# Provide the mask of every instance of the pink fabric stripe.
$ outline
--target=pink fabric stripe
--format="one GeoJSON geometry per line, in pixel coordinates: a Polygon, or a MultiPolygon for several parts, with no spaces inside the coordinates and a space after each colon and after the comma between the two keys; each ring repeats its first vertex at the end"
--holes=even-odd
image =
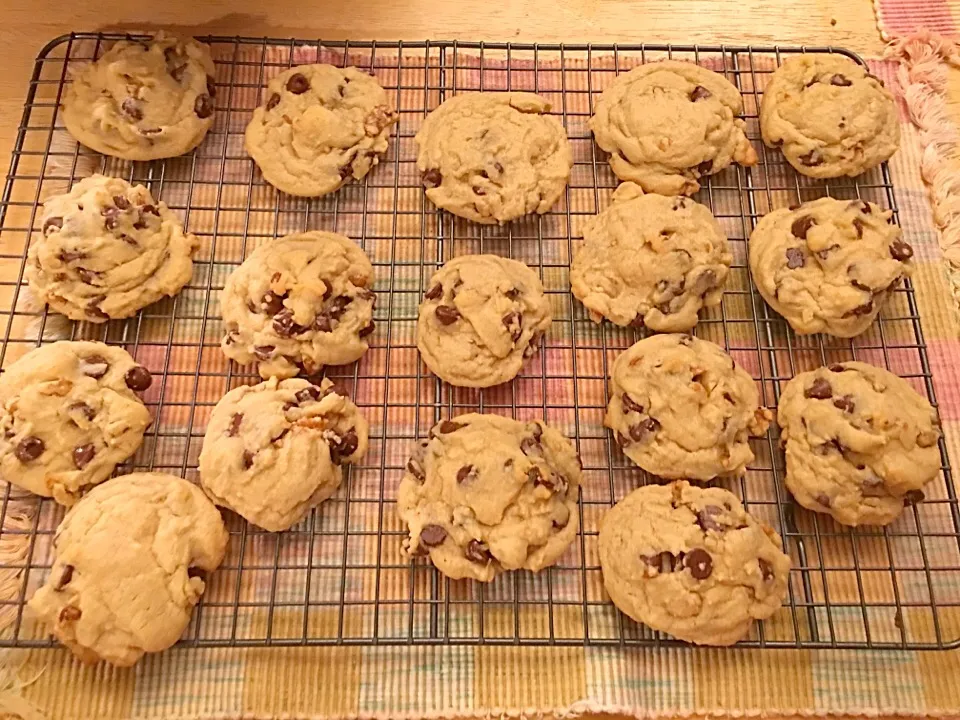
{"type": "Polygon", "coordinates": [[[877,6],[880,27],[891,35],[898,36],[906,35],[923,28],[945,35],[957,35],[957,28],[953,18],[948,0],[880,0],[877,6]]]}
{"type": "Polygon", "coordinates": [[[930,366],[933,376],[934,387],[942,420],[955,420],[960,419],[960,370],[957,363],[957,358],[960,354],[960,343],[955,340],[932,340],[928,338],[927,350],[930,366]]]}

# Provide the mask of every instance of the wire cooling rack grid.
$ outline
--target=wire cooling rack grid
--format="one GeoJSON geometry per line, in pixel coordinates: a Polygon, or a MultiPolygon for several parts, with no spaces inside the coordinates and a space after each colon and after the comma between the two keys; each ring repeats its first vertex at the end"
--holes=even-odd
{"type": "MultiPolygon", "coordinates": [[[[853,340],[795,336],[758,296],[748,278],[745,241],[758,218],[770,209],[825,195],[868,199],[897,211],[887,166],[853,180],[814,182],[800,176],[760,142],[757,115],[762,88],[783,57],[805,51],[850,53],[836,49],[628,45],[534,45],[457,42],[333,42],[207,37],[217,63],[216,125],[200,148],[191,155],[147,164],[104,159],[71,141],[56,113],[71,65],[97,57],[118,35],[76,33],[51,41],[37,59],[1,205],[0,286],[3,332],[0,368],[40,343],[62,338],[93,338],[123,346],[155,374],[146,399],[155,419],[142,450],[117,472],[153,469],[193,477],[209,411],[228,388],[258,380],[251,370],[229,364],[218,348],[222,331],[217,295],[226,277],[256,245],[282,234],[312,228],[340,231],[360,243],[375,264],[379,302],[370,350],[359,363],[328,372],[350,392],[371,423],[370,451],[336,494],[289,533],[264,533],[226,512],[231,537],[226,561],[213,575],[181,643],[190,646],[409,643],[666,646],[677,643],[621,616],[603,595],[596,529],[604,511],[647,478],[626,460],[601,424],[611,358],[638,338],[634,331],[593,324],[568,289],[568,266],[582,221],[606,206],[616,182],[586,125],[598,93],[622,70],[666,56],[692,60],[722,73],[744,93],[748,133],[761,158],[756,168],[732,167],[712,178],[695,198],[711,207],[729,236],[736,260],[721,307],[705,314],[695,334],[723,345],[758,380],[764,403],[774,408],[782,385],[799,371],[853,357],[891,368],[935,400],[912,285],[899,289],[870,331],[853,340]],[[396,489],[411,447],[439,418],[474,410],[545,419],[573,438],[584,461],[580,536],[558,565],[539,574],[507,573],[490,585],[445,579],[422,561],[409,565],[398,554],[403,531],[393,509],[396,489]],[[99,326],[69,323],[36,305],[22,281],[26,252],[43,199],[95,170],[143,183],[173,208],[202,242],[192,283],[177,297],[148,307],[135,318],[99,326]],[[424,197],[415,164],[414,135],[425,114],[458,91],[510,89],[534,90],[550,99],[574,146],[576,160],[567,194],[550,213],[497,228],[474,226],[437,210],[424,197]],[[267,186],[242,148],[242,133],[267,79],[289,65],[319,61],[371,69],[396,103],[401,117],[387,157],[366,179],[325,198],[309,201],[281,195],[267,186]],[[524,260],[541,274],[556,318],[543,347],[513,383],[483,391],[450,388],[428,373],[418,358],[414,337],[417,305],[430,276],[446,259],[471,252],[490,252],[524,260]]],[[[795,506],[782,486],[783,460],[775,428],[752,444],[757,457],[742,480],[728,484],[753,513],[778,528],[793,559],[789,598],[777,616],[756,628],[744,645],[758,647],[939,648],[957,646],[960,587],[950,577],[960,569],[960,518],[944,447],[942,476],[927,490],[928,499],[888,528],[851,530],[795,506]]],[[[0,618],[11,620],[0,640],[6,646],[49,646],[23,606],[50,569],[53,533],[64,511],[53,503],[5,488],[0,509],[0,579],[16,588],[16,597],[0,605],[0,618]]]]}

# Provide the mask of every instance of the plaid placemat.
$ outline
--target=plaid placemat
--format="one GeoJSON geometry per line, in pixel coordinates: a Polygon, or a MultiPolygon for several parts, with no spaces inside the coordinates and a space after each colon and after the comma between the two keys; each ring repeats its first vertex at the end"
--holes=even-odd
{"type": "Polygon", "coordinates": [[[872,0],[877,18],[877,25],[884,40],[905,37],[921,30],[952,37],[956,36],[960,27],[960,2],[956,0],[872,0]]]}
{"type": "MultiPolygon", "coordinates": [[[[62,650],[9,651],[4,658],[5,667],[16,671],[12,689],[0,697],[0,708],[29,717],[28,711],[9,704],[24,701],[46,718],[306,718],[573,714],[591,709],[645,717],[698,714],[885,713],[932,715],[960,712],[960,656],[957,652],[851,651],[587,647],[546,648],[450,645],[405,647],[174,648],[127,670],[82,667],[62,650]]],[[[904,233],[916,250],[914,285],[950,457],[957,458],[960,385],[955,360],[960,350],[960,323],[920,171],[924,145],[902,106],[903,145],[890,164],[904,233]]],[[[203,233],[212,222],[221,247],[207,247],[203,275],[178,299],[178,318],[203,318],[210,287],[219,286],[241,256],[262,239],[301,228],[295,210],[245,218],[244,243],[228,234],[235,201],[250,203],[249,162],[229,164],[227,158],[243,153],[225,136],[219,177],[237,181],[237,197],[207,197],[210,209],[191,213],[192,230],[203,233]]],[[[144,342],[136,358],[152,368],[189,374],[199,362],[215,378],[209,383],[150,389],[154,393],[168,392],[168,423],[184,422],[189,413],[169,399],[183,396],[198,426],[187,438],[157,437],[156,466],[176,471],[183,457],[198,452],[205,414],[225,389],[217,370],[219,326],[199,322],[186,324],[178,340],[185,348],[203,337],[211,342],[203,352],[180,350],[172,358],[144,342]]],[[[381,242],[363,226],[372,260],[393,269],[391,300],[395,332],[411,332],[423,277],[403,276],[397,260],[418,259],[425,245],[381,242]]],[[[355,237],[353,222],[383,225],[383,234],[430,234],[435,226],[402,227],[420,214],[422,199],[420,194],[388,200],[412,211],[394,218],[338,213],[349,225],[335,229],[355,237]]],[[[402,445],[395,451],[383,444],[383,457],[354,475],[351,488],[361,498],[392,492],[398,473],[385,478],[382,468],[403,468],[402,445]]],[[[252,613],[243,631],[260,638],[269,624],[270,637],[297,636],[306,618],[282,607],[269,615],[252,613]]],[[[359,602],[378,593],[406,598],[405,574],[383,575],[375,585],[359,571],[345,590],[359,602]]],[[[558,379],[548,390],[552,397],[566,393],[563,337],[549,339],[538,371],[558,379]]],[[[299,585],[300,578],[247,574],[237,592],[252,603],[268,584],[277,598],[299,585]]],[[[237,577],[221,569],[208,592],[203,632],[217,633],[236,608],[216,606],[218,575],[231,584],[237,577]]],[[[234,103],[249,107],[258,101],[263,68],[239,66],[234,103]]],[[[569,245],[544,243],[539,258],[521,258],[551,268],[569,261],[569,245]]],[[[360,508],[350,525],[362,531],[380,522],[400,537],[394,519],[382,520],[379,507],[360,508]]],[[[388,563],[399,563],[395,549],[362,543],[350,550],[359,569],[370,553],[387,553],[388,563]]],[[[507,77],[494,65],[482,70],[485,83],[525,88],[523,74],[507,77]]],[[[932,635],[929,614],[907,610],[901,621],[921,635],[932,635]]],[[[947,607],[940,615],[940,631],[950,638],[960,637],[960,614],[947,607]]],[[[464,227],[450,255],[479,250],[482,240],[464,227]]],[[[295,534],[290,546],[251,535],[264,554],[299,551],[295,534]]],[[[583,390],[580,404],[598,413],[603,407],[602,384],[583,390]]],[[[891,83],[899,66],[895,61],[871,61],[871,71],[891,83]]],[[[363,361],[368,375],[388,374],[387,361],[374,353],[363,361]]],[[[944,574],[935,588],[940,600],[956,598],[957,584],[944,574]]],[[[938,561],[954,563],[958,549],[944,542],[931,548],[938,561]]],[[[167,186],[163,198],[173,207],[187,199],[188,188],[167,186]]],[[[550,419],[562,428],[576,422],[599,424],[599,417],[572,417],[569,412],[550,419]]],[[[403,376],[418,360],[414,349],[388,371],[403,376]]],[[[578,594],[561,573],[554,573],[553,592],[578,594]]],[[[481,69],[464,62],[462,85],[474,85],[481,69]]],[[[293,48],[295,62],[316,61],[316,50],[293,48]]],[[[568,628],[561,617],[552,632],[583,633],[575,617],[568,628]]],[[[586,468],[607,461],[590,455],[601,450],[581,447],[586,468]]],[[[354,386],[359,404],[375,402],[361,382],[354,386]]],[[[566,202],[593,208],[590,198],[572,191],[566,202]]],[[[789,623],[768,622],[771,638],[790,631],[789,623]]],[[[839,577],[835,588],[842,595],[856,585],[856,579],[839,577]]],[[[53,530],[57,510],[49,507],[39,522],[53,530]]],[[[892,363],[911,370],[909,355],[893,353],[892,363]]],[[[417,418],[409,437],[424,432],[431,422],[417,418]]],[[[530,607],[523,622],[538,627],[537,607],[530,607]]],[[[586,591],[603,599],[597,576],[586,591]]],[[[597,564],[587,546],[579,562],[597,564]]],[[[552,285],[562,287],[566,277],[558,270],[552,285]]],[[[273,196],[251,200],[273,208],[273,196]]],[[[324,592],[324,578],[315,576],[319,594],[324,592]]],[[[510,237],[515,257],[524,253],[510,237]]],[[[400,393],[434,392],[410,387],[400,393]]],[[[851,616],[851,632],[863,622],[851,616]]],[[[743,363],[756,374],[747,353],[743,363]]],[[[835,632],[845,633],[841,616],[835,632]]],[[[520,406],[526,388],[520,380],[520,406]]],[[[446,258],[430,257],[435,266],[446,258]]],[[[895,347],[897,335],[885,339],[895,347]]],[[[392,188],[370,191],[393,194],[392,188]]],[[[600,617],[615,617],[607,608],[600,617]]]]}

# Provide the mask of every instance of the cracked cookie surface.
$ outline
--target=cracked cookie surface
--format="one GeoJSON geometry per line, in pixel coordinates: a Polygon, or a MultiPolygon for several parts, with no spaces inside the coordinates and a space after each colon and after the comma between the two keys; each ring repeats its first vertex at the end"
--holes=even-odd
{"type": "Polygon", "coordinates": [[[265,103],[255,110],[246,130],[245,146],[270,184],[287,193],[298,196],[317,197],[333,192],[352,179],[359,180],[367,175],[387,151],[391,129],[399,118],[390,105],[387,94],[374,77],[354,67],[340,68],[325,64],[313,64],[290,68],[269,81],[265,94],[265,103]]]}
{"type": "Polygon", "coordinates": [[[424,298],[420,305],[417,327],[417,344],[422,358],[432,372],[451,384],[464,387],[488,387],[509,381],[519,373],[524,362],[538,350],[543,336],[551,324],[551,310],[538,275],[524,263],[493,255],[465,255],[450,260],[431,278],[424,298]]]}
{"type": "Polygon", "coordinates": [[[108,479],[117,465],[132,456],[140,446],[152,417],[137,393],[147,390],[152,380],[149,371],[136,363],[125,350],[98,342],[60,341],[28,352],[0,375],[0,471],[4,480],[41,496],[52,497],[62,505],[73,505],[85,491],[108,479]]]}
{"type": "Polygon", "coordinates": [[[286,530],[296,524],[312,509],[331,496],[342,483],[342,465],[356,463],[367,451],[368,425],[353,402],[335,390],[329,378],[316,385],[299,378],[282,380],[272,379],[254,386],[240,386],[227,393],[217,404],[210,418],[199,460],[201,487],[216,504],[233,510],[252,523],[270,531],[286,530]]]}
{"type": "Polygon", "coordinates": [[[343,365],[359,359],[368,348],[368,337],[376,330],[372,315],[377,298],[372,290],[373,268],[363,250],[348,238],[334,233],[311,231],[270,241],[258,247],[229,277],[221,294],[221,307],[226,333],[220,345],[228,357],[242,364],[257,362],[260,375],[265,379],[293,377],[302,371],[308,375],[315,375],[328,365],[343,365]]]}
{"type": "Polygon", "coordinates": [[[579,458],[571,441],[539,420],[525,423],[501,416],[471,413],[438,423],[415,449],[399,487],[397,502],[398,515],[410,532],[402,547],[407,556],[427,555],[442,574],[455,579],[468,578],[489,582],[504,570],[540,570],[556,562],[576,536],[579,525],[577,502],[582,473],[579,458]]]}
{"type": "Polygon", "coordinates": [[[891,292],[912,270],[913,248],[901,239],[900,228],[890,223],[893,213],[867,201],[821,198],[792,209],[778,209],[762,217],[751,235],[749,243],[749,262],[755,284],[766,302],[801,335],[821,332],[840,337],[852,337],[863,332],[873,323],[891,292]]]}
{"type": "Polygon", "coordinates": [[[799,173],[816,178],[829,178],[858,175],[890,158],[899,146],[900,136],[898,114],[893,95],[884,87],[883,82],[851,59],[835,54],[806,54],[787,58],[775,72],[763,92],[760,113],[760,123],[763,140],[768,146],[780,148],[787,160],[799,173]]]}
{"type": "Polygon", "coordinates": [[[121,179],[95,175],[77,182],[67,193],[49,198],[44,204],[41,231],[30,247],[25,275],[33,292],[53,309],[73,320],[101,323],[113,319],[130,317],[143,308],[165,297],[175,295],[192,279],[194,254],[200,244],[195,236],[184,232],[179,218],[162,202],[157,202],[143,185],[133,186],[121,179]]]}
{"type": "Polygon", "coordinates": [[[415,139],[419,149],[417,163],[428,198],[436,205],[466,219],[485,224],[505,223],[531,213],[544,214],[555,204],[564,192],[573,164],[572,150],[560,120],[547,115],[551,104],[537,94],[517,92],[461,93],[445,101],[425,118],[415,139]]]}
{"type": "Polygon", "coordinates": [[[681,334],[661,334],[641,340],[619,355],[614,363],[609,385],[610,397],[604,424],[612,430],[625,455],[647,472],[661,477],[701,480],[740,475],[754,456],[749,444],[749,437],[763,435],[767,429],[773,413],[759,406],[759,395],[753,378],[716,344],[681,334]]]}
{"type": "Polygon", "coordinates": [[[853,361],[834,364],[797,375],[784,388],[777,411],[786,457],[786,486],[799,503],[810,510],[830,514],[837,522],[847,525],[884,525],[895,521],[905,506],[923,499],[922,488],[939,475],[941,459],[938,444],[940,433],[935,410],[908,382],[879,367],[853,361]]]}
{"type": "Polygon", "coordinates": [[[689,62],[666,60],[642,65],[618,76],[599,98],[590,125],[598,145],[610,155],[609,162],[613,171],[621,180],[635,182],[648,192],[670,195],[689,195],[698,191],[702,177],[719,172],[734,162],[747,166],[756,164],[758,158],[745,133],[745,122],[737,117],[743,110],[743,99],[734,85],[717,73],[689,62]]]}
{"type": "Polygon", "coordinates": [[[120,40],[99,59],[83,66],[75,73],[66,89],[63,102],[63,121],[69,133],[81,143],[103,154],[129,160],[146,161],[177,156],[189,152],[201,143],[214,121],[215,66],[207,46],[192,39],[183,39],[159,33],[147,42],[120,40]]]}
{"type": "Polygon", "coordinates": [[[176,642],[189,624],[192,609],[206,588],[198,572],[213,572],[224,559],[228,536],[219,512],[197,486],[181,478],[161,473],[137,473],[116,478],[93,489],[70,511],[59,526],[54,541],[55,558],[46,582],[27,604],[42,623],[79,658],[88,664],[103,660],[117,666],[131,666],[145,654],[165,650],[176,642]]]}
{"type": "Polygon", "coordinates": [[[780,537],[775,531],[746,512],[737,497],[723,488],[697,488],[682,480],[665,485],[649,485],[636,489],[615,505],[601,520],[599,538],[600,560],[605,587],[615,605],[632,619],[680,639],[697,644],[727,646],[745,638],[754,621],[768,618],[780,608],[788,592],[790,559],[783,551],[780,537]]]}
{"type": "Polygon", "coordinates": [[[620,326],[647,327],[660,332],[687,331],[697,323],[700,308],[719,306],[732,259],[727,240],[719,224],[707,208],[688,198],[646,194],[634,183],[623,183],[616,189],[610,206],[585,225],[582,244],[573,260],[570,272],[572,292],[590,311],[591,318],[598,322],[605,317],[620,326]]]}

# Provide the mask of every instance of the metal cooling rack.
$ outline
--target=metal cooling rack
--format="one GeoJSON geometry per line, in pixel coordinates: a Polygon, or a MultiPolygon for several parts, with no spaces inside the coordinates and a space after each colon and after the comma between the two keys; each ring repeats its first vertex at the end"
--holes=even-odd
{"type": "MultiPolygon", "coordinates": [[[[259,380],[250,369],[229,364],[221,353],[217,294],[228,274],[255,245],[281,234],[313,228],[336,230],[359,241],[375,264],[380,304],[370,350],[358,364],[329,371],[353,396],[371,423],[370,452],[335,495],[289,533],[267,534],[226,513],[231,537],[226,561],[213,575],[181,643],[190,646],[338,644],[490,644],[664,646],[680,644],[622,617],[604,596],[597,552],[597,523],[605,509],[648,478],[626,461],[602,425],[609,362],[639,337],[632,331],[592,323],[568,290],[568,266],[581,222],[604,207],[617,183],[586,126],[597,95],[621,69],[667,56],[696,61],[723,73],[744,94],[749,135],[761,158],[756,168],[732,167],[711,178],[695,199],[711,207],[729,235],[736,260],[722,305],[704,316],[695,334],[722,344],[758,381],[765,405],[775,407],[782,384],[798,372],[829,362],[858,358],[892,369],[936,402],[912,284],[898,290],[870,331],[852,340],[795,336],[755,293],[746,268],[746,239],[759,217],[771,209],[825,195],[868,199],[898,212],[887,166],[853,180],[814,182],[799,176],[759,140],[757,114],[762,87],[783,56],[809,51],[849,53],[829,48],[621,45],[547,45],[458,42],[338,42],[206,37],[217,61],[217,123],[197,152],[153,163],[128,163],[97,156],[69,139],[56,112],[71,65],[97,56],[117,35],[75,33],[49,42],[36,61],[0,207],[1,368],[38,344],[62,338],[93,338],[123,346],[155,374],[146,400],[155,420],[139,453],[117,473],[151,468],[195,478],[200,445],[211,407],[231,386],[259,380]],[[396,489],[413,442],[443,416],[475,410],[546,419],[574,440],[584,461],[580,536],[558,565],[540,574],[508,573],[491,584],[446,580],[422,561],[406,564],[398,552],[404,532],[393,510],[396,489]],[[135,318],[102,325],[69,323],[32,303],[22,279],[26,253],[42,200],[95,170],[143,183],[172,207],[203,242],[191,284],[177,297],[148,307],[135,318]],[[549,214],[498,228],[474,226],[437,210],[423,197],[412,138],[426,113],[458,91],[530,89],[550,98],[574,145],[576,162],[566,195],[549,214]],[[319,60],[371,69],[396,103],[401,117],[386,159],[363,181],[326,198],[308,201],[278,194],[267,186],[242,148],[242,133],[267,79],[289,65],[319,60]],[[414,336],[417,305],[431,274],[447,259],[467,252],[491,252],[524,260],[541,274],[556,318],[543,347],[514,383],[483,391],[456,389],[437,381],[418,360],[414,336]]],[[[927,490],[928,499],[887,528],[851,530],[796,506],[782,487],[783,461],[775,428],[752,444],[757,457],[742,480],[727,484],[754,513],[779,529],[793,561],[789,597],[778,615],[756,628],[744,646],[787,648],[943,648],[960,646],[960,513],[942,440],[943,473],[927,490]]],[[[50,570],[52,536],[64,511],[53,503],[5,488],[0,509],[0,544],[18,558],[0,565],[0,579],[17,587],[16,599],[0,604],[0,618],[11,620],[0,645],[28,647],[51,645],[24,612],[24,603],[50,570]]]]}

